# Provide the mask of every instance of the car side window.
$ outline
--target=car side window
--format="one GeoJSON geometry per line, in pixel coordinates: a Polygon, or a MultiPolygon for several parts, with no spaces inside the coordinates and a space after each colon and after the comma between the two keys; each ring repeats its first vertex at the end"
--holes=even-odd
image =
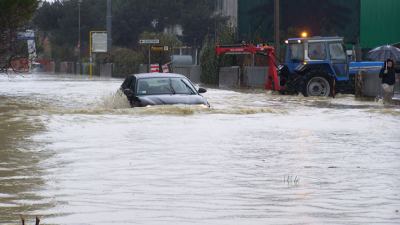
{"type": "Polygon", "coordinates": [[[322,42],[313,42],[308,44],[308,54],[310,59],[313,60],[325,60],[327,55],[326,53],[325,44],[322,42]]]}
{"type": "Polygon", "coordinates": [[[137,85],[137,94],[142,95],[148,94],[149,92],[149,87],[150,87],[148,82],[147,79],[139,79],[137,85]]]}

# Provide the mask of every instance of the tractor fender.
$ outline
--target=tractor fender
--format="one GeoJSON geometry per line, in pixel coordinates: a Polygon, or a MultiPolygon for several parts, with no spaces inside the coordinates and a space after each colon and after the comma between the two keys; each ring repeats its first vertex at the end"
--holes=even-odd
{"type": "Polygon", "coordinates": [[[295,70],[295,72],[301,75],[305,75],[308,74],[313,71],[318,71],[333,77],[335,76],[335,72],[331,65],[329,63],[325,63],[325,62],[323,63],[312,63],[302,64],[298,66],[295,70]]]}

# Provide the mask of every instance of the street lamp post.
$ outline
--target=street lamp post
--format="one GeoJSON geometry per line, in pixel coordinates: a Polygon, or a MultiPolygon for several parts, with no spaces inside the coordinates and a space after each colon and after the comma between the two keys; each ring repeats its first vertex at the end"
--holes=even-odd
{"type": "Polygon", "coordinates": [[[280,58],[280,21],[280,13],[279,0],[275,0],[274,3],[274,31],[275,49],[275,53],[278,59],[280,58]]]}
{"type": "Polygon", "coordinates": [[[112,2],[111,0],[107,0],[107,13],[106,18],[107,36],[107,51],[109,52],[111,51],[112,43],[112,2]]]}

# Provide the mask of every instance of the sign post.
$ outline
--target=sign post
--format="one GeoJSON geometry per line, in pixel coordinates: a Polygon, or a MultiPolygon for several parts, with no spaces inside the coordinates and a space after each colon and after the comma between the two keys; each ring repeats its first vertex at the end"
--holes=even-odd
{"type": "Polygon", "coordinates": [[[90,63],[89,66],[89,77],[92,78],[93,70],[94,53],[105,53],[108,51],[107,46],[107,32],[105,31],[90,31],[89,46],[90,63]]]}
{"type": "Polygon", "coordinates": [[[32,63],[37,57],[35,39],[35,34],[33,30],[27,30],[24,32],[18,32],[17,35],[17,40],[25,40],[27,41],[28,53],[29,70],[33,69],[32,68],[32,63]]]}
{"type": "Polygon", "coordinates": [[[160,40],[158,39],[141,39],[140,41],[139,39],[139,44],[146,45],[148,45],[148,72],[152,71],[151,70],[151,46],[154,44],[159,44],[160,42],[160,40]]]}

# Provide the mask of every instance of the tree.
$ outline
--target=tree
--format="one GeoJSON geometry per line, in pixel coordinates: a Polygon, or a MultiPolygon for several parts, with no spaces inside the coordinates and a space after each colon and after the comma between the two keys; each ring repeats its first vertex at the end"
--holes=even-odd
{"type": "MultiPolygon", "coordinates": [[[[212,35],[219,29],[220,24],[226,22],[225,18],[215,15],[214,11],[215,5],[215,0],[200,0],[196,1],[188,0],[153,0],[149,1],[135,0],[113,0],[113,27],[112,31],[113,43],[115,47],[138,49],[138,41],[142,33],[163,33],[164,29],[172,26],[179,25],[183,27],[183,36],[178,38],[186,45],[195,45],[203,42],[204,38],[207,34],[212,35]]],[[[72,60],[75,58],[73,53],[78,41],[78,0],[58,0],[53,2],[44,2],[37,12],[34,21],[35,25],[40,29],[46,37],[49,37],[51,44],[54,46],[53,57],[62,60],[72,60]]],[[[81,43],[82,49],[87,49],[88,43],[88,35],[90,30],[105,30],[106,6],[106,0],[83,0],[81,4],[81,43]]]]}
{"type": "Polygon", "coordinates": [[[90,30],[105,30],[105,23],[106,3],[104,0],[100,1],[96,0],[84,0],[81,4],[81,31],[78,30],[78,0],[62,1],[58,0],[51,3],[45,1],[37,11],[34,19],[34,23],[39,29],[45,37],[48,37],[52,45],[52,58],[59,60],[74,60],[77,56],[76,48],[78,45],[79,34],[80,32],[81,48],[84,52],[88,52],[89,34],[90,30]]]}
{"type": "Polygon", "coordinates": [[[196,0],[198,1],[185,0],[184,8],[180,10],[182,10],[182,14],[181,23],[183,27],[183,39],[185,43],[192,43],[197,42],[202,43],[206,36],[214,36],[218,31],[221,24],[226,24],[226,18],[220,16],[215,14],[215,0],[196,0]]]}
{"type": "MultiPolygon", "coordinates": [[[[216,42],[210,36],[205,39],[203,46],[200,52],[200,65],[202,70],[201,77],[201,81],[207,84],[214,84],[214,85],[218,84],[219,74],[219,66],[230,65],[234,64],[235,56],[228,56],[228,55],[220,57],[217,56],[215,50],[216,46],[216,42]]],[[[222,45],[227,44],[234,44],[235,40],[233,31],[230,27],[226,26],[220,26],[216,34],[217,38],[218,38],[217,43],[222,45]]]]}
{"type": "Polygon", "coordinates": [[[19,28],[30,20],[38,5],[38,0],[0,0],[0,30],[15,29],[19,28]]]}
{"type": "Polygon", "coordinates": [[[31,18],[38,5],[38,0],[1,0],[0,3],[0,61],[1,67],[8,66],[7,63],[13,55],[17,54],[19,46],[22,43],[17,43],[16,35],[17,31],[23,27],[31,18]]]}

